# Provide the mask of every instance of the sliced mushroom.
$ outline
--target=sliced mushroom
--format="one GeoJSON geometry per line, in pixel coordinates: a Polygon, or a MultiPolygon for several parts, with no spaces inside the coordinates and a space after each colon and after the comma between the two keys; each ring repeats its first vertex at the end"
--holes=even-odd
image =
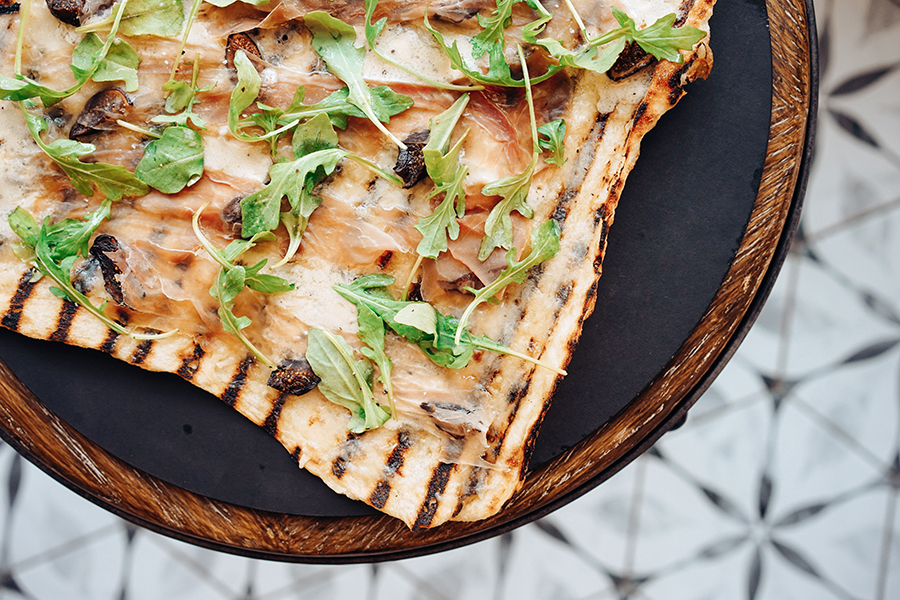
{"type": "Polygon", "coordinates": [[[64,23],[74,26],[80,26],[84,17],[84,8],[87,0],[47,0],[48,9],[55,18],[64,23]]]}
{"type": "Polygon", "coordinates": [[[302,395],[314,389],[320,381],[305,358],[298,360],[284,360],[281,364],[269,377],[267,385],[287,394],[296,395],[302,395]]]}
{"type": "Polygon", "coordinates": [[[253,55],[257,58],[262,59],[262,55],[257,45],[247,33],[241,32],[230,34],[227,39],[225,57],[227,67],[231,72],[235,71],[234,58],[237,51],[242,50],[249,55],[253,55]]]}
{"type": "Polygon", "coordinates": [[[88,100],[71,129],[69,135],[70,139],[76,139],[95,134],[114,128],[116,120],[120,119],[125,116],[132,105],[130,100],[126,94],[117,88],[111,88],[97,93],[88,100]]]}
{"type": "Polygon", "coordinates": [[[615,81],[621,80],[637,72],[653,63],[655,59],[652,55],[646,52],[635,42],[629,42],[614,64],[607,72],[608,77],[615,81]]]}
{"type": "Polygon", "coordinates": [[[120,247],[115,237],[107,234],[98,234],[95,239],[89,251],[91,258],[95,260],[100,268],[106,289],[112,299],[119,305],[124,305],[124,293],[118,278],[122,274],[122,270],[109,254],[118,252],[120,247]]]}
{"type": "Polygon", "coordinates": [[[412,132],[403,142],[408,148],[400,150],[394,170],[394,171],[404,182],[403,188],[411,188],[425,177],[426,171],[423,154],[423,150],[428,141],[430,133],[428,129],[412,132]]]}

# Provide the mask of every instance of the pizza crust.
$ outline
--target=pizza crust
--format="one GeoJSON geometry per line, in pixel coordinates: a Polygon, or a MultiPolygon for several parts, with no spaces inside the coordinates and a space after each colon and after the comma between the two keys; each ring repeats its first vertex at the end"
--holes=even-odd
{"type": "MultiPolygon", "coordinates": [[[[452,424],[410,409],[408,416],[363,434],[347,434],[348,411],[327,401],[317,389],[301,396],[287,395],[267,385],[271,370],[255,361],[231,335],[201,324],[168,338],[149,342],[115,334],[86,311],[51,294],[46,279],[35,282],[33,270],[12,253],[15,238],[4,218],[0,224],[0,324],[23,335],[97,349],[149,370],[172,372],[213,394],[277,438],[300,464],[336,491],[364,502],[400,519],[413,529],[436,526],[449,520],[476,521],[497,513],[522,483],[541,422],[560,378],[554,373],[512,357],[482,353],[464,371],[447,374],[403,348],[400,339],[389,339],[399,369],[407,366],[425,398],[449,394],[478,408],[452,424]],[[458,438],[445,432],[459,426],[469,434],[458,438]]],[[[553,217],[561,225],[561,249],[555,257],[534,269],[524,284],[507,289],[501,305],[483,307],[472,317],[471,330],[563,369],[577,344],[583,321],[592,312],[609,228],[626,178],[637,159],[642,137],[682,97],[685,84],[708,74],[713,58],[706,39],[698,43],[682,65],[659,61],[618,82],[592,72],[569,73],[571,92],[564,113],[568,127],[565,144],[568,161],[558,169],[543,168],[535,177],[528,203],[535,209],[534,224],[553,217]]],[[[342,330],[348,342],[355,338],[355,311],[329,288],[335,282],[347,283],[373,269],[371,259],[349,269],[302,257],[280,273],[299,286],[293,294],[249,301],[263,304],[251,332],[284,359],[303,355],[306,340],[280,336],[287,315],[295,315],[307,327],[319,326],[342,330]]],[[[4,215],[20,204],[38,218],[59,214],[57,199],[71,194],[62,175],[34,179],[22,173],[55,172],[31,141],[16,106],[4,102],[0,106],[1,205],[4,215]]],[[[358,238],[366,235],[366,223],[419,211],[429,189],[397,190],[348,165],[326,190],[326,201],[360,219],[358,238]]],[[[226,131],[210,133],[215,140],[207,167],[220,181],[205,181],[216,208],[223,209],[229,193],[264,183],[266,150],[229,140],[226,131]],[[227,168],[234,150],[247,153],[237,170],[227,168]]],[[[188,247],[188,232],[178,229],[206,198],[186,192],[175,201],[158,193],[114,207],[114,216],[147,211],[174,215],[172,229],[161,233],[172,247],[188,247]]],[[[407,134],[453,100],[442,91],[427,108],[422,104],[392,121],[392,130],[407,134]]],[[[678,12],[688,24],[707,30],[714,0],[683,1],[678,12]]],[[[395,150],[360,124],[355,134],[380,164],[391,164],[395,150]]],[[[412,264],[413,242],[397,235],[388,272],[401,273],[412,264]]],[[[210,31],[222,29],[222,23],[211,22],[191,33],[193,47],[208,47],[210,31]]],[[[166,319],[121,311],[133,323],[159,327],[166,319]]],[[[12,18],[0,42],[5,58],[14,56],[12,18]]],[[[93,92],[90,84],[84,93],[62,105],[71,113],[93,92]]],[[[35,4],[33,19],[51,29],[60,29],[35,4]]],[[[202,74],[223,73],[213,60],[205,58],[202,74]]],[[[311,77],[288,71],[289,88],[311,77]]],[[[204,258],[198,249],[189,262],[203,264],[204,258]]],[[[168,40],[155,42],[163,53],[173,44],[168,40]]],[[[3,59],[2,72],[11,73],[10,58],[3,59]]],[[[102,285],[94,285],[92,294],[102,298],[102,285]]],[[[408,41],[408,30],[395,38],[408,41]]]]}

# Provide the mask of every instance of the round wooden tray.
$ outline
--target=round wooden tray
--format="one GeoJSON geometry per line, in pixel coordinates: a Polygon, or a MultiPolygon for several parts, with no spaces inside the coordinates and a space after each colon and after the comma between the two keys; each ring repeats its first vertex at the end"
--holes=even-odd
{"type": "MultiPolygon", "coordinates": [[[[497,516],[478,523],[449,523],[435,529],[412,533],[398,520],[385,516],[325,518],[279,514],[235,505],[184,490],[134,468],[81,435],[42,404],[4,364],[0,363],[0,435],[36,465],[84,497],[141,526],[191,543],[243,555],[280,560],[339,563],[395,559],[435,552],[488,538],[543,516],[597,486],[650,447],[661,435],[684,420],[689,409],[723,367],[755,319],[775,279],[797,224],[811,146],[816,111],[815,34],[811,3],[804,0],[767,0],[772,66],[772,98],[767,153],[756,200],[748,224],[728,272],[698,325],[666,366],[625,409],[573,447],[532,471],[519,492],[497,516]]],[[[725,0],[743,2],[763,10],[755,0],[725,0]]]]}

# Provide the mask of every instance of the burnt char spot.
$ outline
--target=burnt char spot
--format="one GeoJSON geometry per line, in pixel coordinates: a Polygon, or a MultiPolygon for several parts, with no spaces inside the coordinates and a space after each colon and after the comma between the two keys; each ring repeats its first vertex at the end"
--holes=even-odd
{"type": "Polygon", "coordinates": [[[228,385],[220,398],[224,402],[229,406],[234,407],[238,397],[246,381],[250,369],[254,362],[254,359],[251,355],[242,360],[228,385]]]}
{"type": "Polygon", "coordinates": [[[265,431],[274,437],[277,433],[278,420],[288,395],[287,393],[282,393],[276,398],[270,411],[267,416],[263,426],[265,431]]]}
{"type": "Polygon", "coordinates": [[[646,111],[648,107],[648,102],[642,102],[637,109],[634,115],[633,121],[636,123],[640,120],[646,111]]]}
{"type": "Polygon", "coordinates": [[[103,277],[105,289],[116,303],[120,305],[124,305],[124,294],[120,283],[117,278],[123,273],[118,265],[108,254],[120,251],[120,247],[117,241],[113,236],[106,234],[99,234],[96,237],[90,249],[89,253],[98,263],[103,277]]]}
{"type": "Polygon", "coordinates": [[[347,459],[342,456],[338,456],[332,463],[332,473],[336,478],[340,479],[344,474],[348,463],[347,459]]]}
{"type": "Polygon", "coordinates": [[[423,150],[430,136],[430,131],[426,129],[411,133],[403,142],[408,147],[399,151],[397,161],[394,167],[394,172],[403,180],[405,189],[411,188],[425,177],[426,171],[423,154],[423,150]]]}
{"type": "Polygon", "coordinates": [[[343,476],[349,463],[359,446],[358,442],[359,434],[349,433],[345,441],[341,446],[339,455],[335,459],[332,464],[332,472],[335,477],[339,479],[343,476]]]}
{"type": "Polygon", "coordinates": [[[456,508],[454,509],[453,516],[456,517],[461,512],[464,507],[466,502],[471,496],[475,495],[484,469],[480,467],[473,467],[470,473],[469,479],[463,492],[458,499],[456,508]]]}
{"type": "Polygon", "coordinates": [[[205,354],[205,350],[198,344],[195,344],[192,355],[186,357],[182,360],[182,364],[177,371],[177,374],[184,379],[190,381],[196,373],[200,365],[200,361],[205,354]]]}
{"type": "Polygon", "coordinates": [[[103,353],[111,354],[115,349],[116,344],[119,337],[119,334],[111,329],[107,332],[107,336],[103,343],[99,348],[103,353]]]}
{"type": "Polygon", "coordinates": [[[302,395],[314,389],[321,380],[316,376],[306,358],[296,360],[284,360],[281,364],[269,377],[267,385],[286,394],[297,395],[302,395]]]}
{"type": "Polygon", "coordinates": [[[369,502],[372,506],[379,509],[383,509],[390,495],[391,487],[387,481],[381,479],[370,495],[369,502]]]}
{"type": "Polygon", "coordinates": [[[295,461],[299,463],[301,458],[302,452],[301,448],[298,446],[296,446],[291,454],[292,457],[295,461]]]}
{"type": "Polygon", "coordinates": [[[57,329],[47,338],[51,341],[64,342],[67,340],[70,328],[74,317],[79,307],[76,303],[66,300],[59,312],[57,318],[57,329]]]}
{"type": "Polygon", "coordinates": [[[137,365],[142,364],[152,349],[153,344],[153,340],[142,340],[137,347],[129,360],[131,363],[137,365]]]}
{"type": "Polygon", "coordinates": [[[608,77],[615,81],[619,81],[633,74],[655,62],[655,58],[650,54],[646,52],[635,42],[628,42],[614,64],[607,72],[608,77]]]}
{"type": "Polygon", "coordinates": [[[560,304],[564,304],[567,302],[570,295],[572,291],[572,284],[567,284],[560,287],[557,291],[556,296],[560,304]]]}
{"type": "Polygon", "coordinates": [[[116,120],[123,118],[127,113],[132,104],[124,92],[116,88],[111,88],[97,93],[88,100],[72,127],[69,134],[69,139],[78,139],[93,135],[114,128],[116,120]]]}
{"type": "Polygon", "coordinates": [[[0,15],[5,15],[18,13],[20,7],[19,3],[6,4],[0,1],[0,15]]]}
{"type": "Polygon", "coordinates": [[[455,465],[450,463],[440,463],[434,470],[428,485],[427,493],[413,526],[413,531],[417,531],[430,525],[439,506],[438,495],[442,494],[446,488],[451,473],[455,465]]]}
{"type": "Polygon", "coordinates": [[[3,326],[15,331],[18,329],[22,308],[32,293],[34,286],[32,279],[35,273],[35,269],[30,269],[23,274],[18,283],[17,289],[10,302],[10,306],[0,322],[3,326]]]}
{"type": "Polygon", "coordinates": [[[229,35],[227,39],[225,57],[227,68],[234,73],[235,69],[234,60],[235,55],[238,50],[243,50],[246,54],[255,56],[261,60],[262,56],[260,51],[254,40],[246,33],[240,32],[229,35]]]}
{"type": "Polygon", "coordinates": [[[397,439],[397,443],[386,461],[384,469],[386,473],[392,475],[401,473],[401,469],[403,464],[405,451],[411,446],[411,441],[408,434],[405,430],[400,430],[397,439]]]}
{"type": "Polygon", "coordinates": [[[376,262],[377,265],[380,270],[384,270],[392,258],[393,254],[393,251],[385,251],[378,259],[376,262]]]}

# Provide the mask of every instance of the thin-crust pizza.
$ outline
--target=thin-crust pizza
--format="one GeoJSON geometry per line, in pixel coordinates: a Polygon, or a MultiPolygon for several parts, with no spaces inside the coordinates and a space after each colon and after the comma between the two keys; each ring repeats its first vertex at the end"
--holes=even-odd
{"type": "Polygon", "coordinates": [[[485,518],[498,512],[522,482],[540,424],[593,306],[609,229],[627,175],[637,160],[641,139],[680,98],[689,81],[707,76],[713,62],[707,35],[713,0],[522,1],[436,0],[430,4],[366,0],[183,3],[171,0],[121,0],[117,3],[25,0],[2,8],[0,30],[0,213],[0,324],[23,335],[92,348],[150,370],[172,372],[215,395],[278,439],[299,463],[334,489],[420,528],[485,518]]]}

